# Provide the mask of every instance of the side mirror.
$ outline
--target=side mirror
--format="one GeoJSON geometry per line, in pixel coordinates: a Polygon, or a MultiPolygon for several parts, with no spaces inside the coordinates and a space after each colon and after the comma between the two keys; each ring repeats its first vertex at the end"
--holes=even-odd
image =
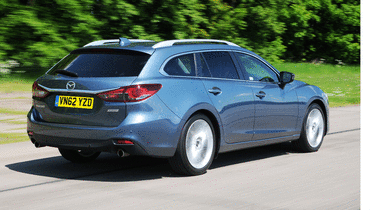
{"type": "Polygon", "coordinates": [[[288,83],[293,82],[294,80],[295,75],[293,73],[282,71],[284,72],[280,72],[280,83],[284,85],[288,83]]]}
{"type": "Polygon", "coordinates": [[[279,86],[283,89],[287,83],[293,82],[294,80],[295,75],[293,73],[282,71],[284,72],[280,72],[280,81],[279,86]]]}

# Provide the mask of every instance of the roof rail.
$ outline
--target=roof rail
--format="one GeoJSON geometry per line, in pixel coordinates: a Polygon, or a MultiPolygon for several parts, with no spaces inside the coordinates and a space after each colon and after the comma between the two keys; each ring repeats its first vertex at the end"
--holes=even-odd
{"type": "Polygon", "coordinates": [[[209,39],[181,39],[179,40],[173,40],[163,41],[156,44],[152,47],[155,48],[168,47],[172,46],[177,43],[190,43],[191,41],[192,45],[194,42],[198,42],[197,44],[207,43],[211,43],[226,44],[231,46],[235,46],[239,47],[238,45],[231,42],[221,40],[209,39]]]}
{"type": "Polygon", "coordinates": [[[123,46],[127,43],[126,39],[127,40],[134,43],[137,42],[156,42],[152,40],[133,39],[128,39],[120,37],[119,39],[102,40],[91,42],[83,46],[83,47],[92,46],[104,45],[111,44],[119,44],[122,46],[123,46]],[[122,41],[125,43],[122,45],[121,44],[122,41]]]}

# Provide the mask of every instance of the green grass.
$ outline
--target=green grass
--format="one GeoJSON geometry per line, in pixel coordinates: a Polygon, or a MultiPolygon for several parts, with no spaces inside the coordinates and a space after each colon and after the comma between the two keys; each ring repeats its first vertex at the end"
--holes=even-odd
{"type": "Polygon", "coordinates": [[[11,143],[20,142],[29,141],[29,138],[26,133],[0,133],[0,144],[4,144],[11,143]]]}
{"type": "Polygon", "coordinates": [[[14,110],[10,109],[0,108],[0,113],[6,114],[17,115],[21,115],[26,116],[28,113],[28,111],[24,111],[14,110]]]}
{"type": "Polygon", "coordinates": [[[0,77],[0,93],[22,92],[31,92],[32,86],[34,80],[30,79],[25,79],[18,77],[13,78],[9,77],[0,77]]]}
{"type": "MultiPolygon", "coordinates": [[[[26,124],[26,121],[24,120],[22,120],[18,118],[11,118],[13,119],[8,119],[0,120],[0,122],[10,124],[17,124],[15,125],[20,124],[26,124]]],[[[25,117],[26,119],[26,116],[22,116],[25,117]]]]}
{"type": "Polygon", "coordinates": [[[309,84],[318,86],[328,95],[329,99],[330,107],[344,106],[348,105],[359,104],[360,102],[360,66],[341,66],[325,64],[320,64],[320,65],[308,63],[285,63],[281,64],[273,64],[279,71],[287,71],[291,72],[295,74],[295,79],[305,82],[309,84]]]}

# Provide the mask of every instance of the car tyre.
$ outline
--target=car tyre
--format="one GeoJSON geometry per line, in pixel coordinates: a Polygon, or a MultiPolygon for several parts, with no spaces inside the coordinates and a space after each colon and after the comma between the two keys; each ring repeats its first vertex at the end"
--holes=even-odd
{"type": "Polygon", "coordinates": [[[72,162],[77,163],[82,163],[94,161],[100,154],[100,152],[96,152],[80,150],[75,150],[65,149],[59,148],[59,151],[62,156],[66,159],[72,162]]]}
{"type": "Polygon", "coordinates": [[[176,173],[186,175],[197,175],[204,174],[210,166],[214,158],[215,151],[216,147],[215,135],[214,128],[209,118],[202,114],[198,114],[191,117],[185,124],[182,131],[175,155],[168,160],[172,168],[176,173]]]}
{"type": "Polygon", "coordinates": [[[325,117],[321,108],[318,104],[311,104],[308,109],[307,113],[305,115],[300,138],[298,140],[293,142],[295,147],[299,150],[303,152],[314,152],[318,151],[322,144],[325,133],[325,117]]]}

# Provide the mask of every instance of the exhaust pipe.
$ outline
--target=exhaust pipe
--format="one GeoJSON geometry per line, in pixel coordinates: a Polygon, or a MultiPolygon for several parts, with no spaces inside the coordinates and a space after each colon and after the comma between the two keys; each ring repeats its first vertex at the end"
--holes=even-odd
{"type": "Polygon", "coordinates": [[[36,148],[44,147],[46,145],[42,145],[35,140],[36,139],[31,139],[32,144],[33,143],[36,148]]]}
{"type": "Polygon", "coordinates": [[[43,147],[42,146],[40,143],[36,142],[35,141],[34,146],[37,148],[43,147]]]}
{"type": "Polygon", "coordinates": [[[45,147],[46,145],[41,144],[37,142],[35,142],[34,146],[37,148],[45,147]]]}
{"type": "Polygon", "coordinates": [[[117,151],[117,155],[122,158],[122,157],[126,157],[130,155],[129,153],[124,152],[124,150],[120,149],[117,151]]]}

